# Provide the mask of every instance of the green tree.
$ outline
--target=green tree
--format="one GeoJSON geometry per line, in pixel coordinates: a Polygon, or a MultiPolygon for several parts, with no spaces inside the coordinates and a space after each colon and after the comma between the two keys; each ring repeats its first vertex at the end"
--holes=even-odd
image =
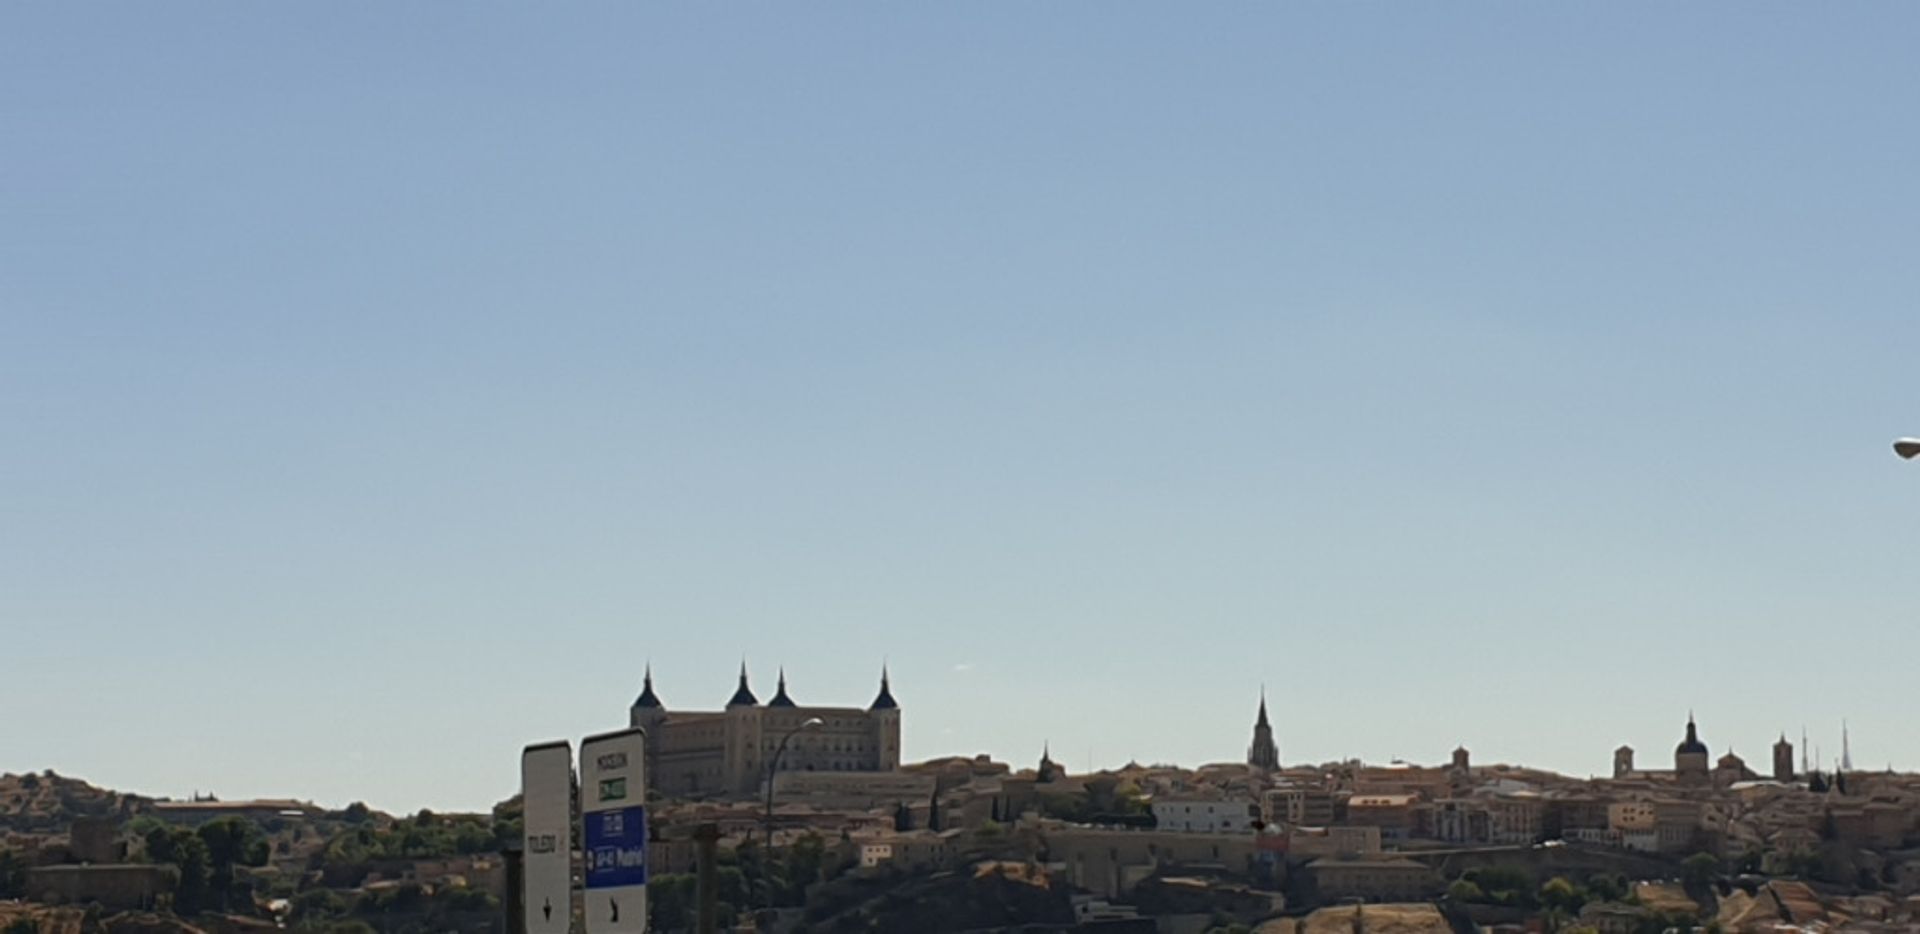
{"type": "Polygon", "coordinates": [[[1711,883],[1721,870],[1720,860],[1711,854],[1700,852],[1687,857],[1681,864],[1683,881],[1690,887],[1697,888],[1711,883]]]}
{"type": "Polygon", "coordinates": [[[1473,881],[1462,878],[1452,881],[1447,890],[1447,897],[1452,901],[1460,903],[1477,903],[1486,901],[1485,892],[1473,881]]]}
{"type": "Polygon", "coordinates": [[[785,850],[781,864],[781,875],[784,883],[780,901],[784,905],[804,905],[808,888],[824,878],[826,859],[826,842],[815,833],[806,833],[785,850]]]}
{"type": "Polygon", "coordinates": [[[1593,899],[1603,901],[1622,901],[1627,899],[1630,889],[1627,880],[1619,874],[1598,873],[1588,878],[1586,887],[1593,899]]]}
{"type": "Polygon", "coordinates": [[[1488,901],[1495,904],[1517,907],[1533,907],[1534,901],[1535,885],[1526,871],[1508,866],[1496,866],[1470,870],[1461,877],[1475,883],[1486,893],[1488,901]]]}
{"type": "Polygon", "coordinates": [[[1636,934],[1665,934],[1669,931],[1687,932],[1694,930],[1699,926],[1697,917],[1687,912],[1675,910],[1649,911],[1642,914],[1636,923],[1636,934]]]}
{"type": "Polygon", "coordinates": [[[225,911],[230,905],[230,897],[235,884],[235,867],[240,866],[262,866],[268,860],[268,844],[259,827],[249,820],[238,817],[223,817],[202,825],[196,833],[206,848],[209,870],[209,884],[211,893],[225,911]]]}
{"type": "Polygon", "coordinates": [[[212,860],[207,844],[195,831],[167,825],[149,828],[145,838],[146,855],[149,862],[174,865],[179,873],[172,902],[175,913],[191,916],[206,907],[212,860]]]}
{"type": "Polygon", "coordinates": [[[14,898],[23,897],[26,893],[28,862],[23,856],[11,849],[0,849],[0,898],[14,898]]]}
{"type": "Polygon", "coordinates": [[[1589,897],[1589,892],[1563,877],[1555,877],[1541,886],[1537,899],[1543,909],[1542,919],[1545,930],[1549,932],[1559,932],[1565,929],[1577,915],[1589,897]]]}
{"type": "Polygon", "coordinates": [[[1542,885],[1539,894],[1539,902],[1543,907],[1563,912],[1569,917],[1577,915],[1590,896],[1588,892],[1564,877],[1555,877],[1542,885]]]}
{"type": "Polygon", "coordinates": [[[342,920],[320,920],[307,922],[296,925],[293,930],[310,934],[380,934],[377,929],[363,921],[350,919],[342,920]]]}
{"type": "Polygon", "coordinates": [[[349,907],[345,899],[333,890],[322,888],[315,888],[298,894],[291,899],[290,918],[295,921],[324,920],[338,917],[345,914],[349,907]]]}
{"type": "Polygon", "coordinates": [[[718,900],[734,908],[735,912],[749,906],[749,897],[747,876],[738,867],[726,866],[716,869],[716,884],[718,900]]]}
{"type": "Polygon", "coordinates": [[[516,798],[495,807],[491,823],[492,839],[489,849],[498,850],[519,845],[524,836],[524,811],[522,802],[516,798]]]}
{"type": "Polygon", "coordinates": [[[172,838],[167,860],[180,871],[173,902],[174,912],[188,916],[197,914],[205,907],[209,889],[210,859],[206,845],[198,836],[186,831],[172,838]]]}
{"type": "Polygon", "coordinates": [[[436,892],[436,898],[442,902],[448,910],[458,912],[481,912],[491,910],[498,907],[498,900],[484,890],[461,886],[453,886],[436,892]]]}
{"type": "Polygon", "coordinates": [[[176,841],[188,832],[169,825],[161,825],[147,829],[143,836],[145,853],[148,860],[154,863],[173,863],[176,841]]]}
{"type": "Polygon", "coordinates": [[[652,926],[657,929],[670,930],[691,927],[694,923],[694,913],[697,909],[697,878],[690,874],[668,874],[652,878],[648,884],[649,910],[652,926]]]}

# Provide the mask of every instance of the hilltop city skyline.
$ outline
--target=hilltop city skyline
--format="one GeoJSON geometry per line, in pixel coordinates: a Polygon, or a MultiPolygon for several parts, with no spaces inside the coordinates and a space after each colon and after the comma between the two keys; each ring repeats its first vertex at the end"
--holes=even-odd
{"type": "MultiPolygon", "coordinates": [[[[757,687],[752,665],[741,660],[724,698],[679,705],[679,695],[663,686],[656,689],[654,664],[643,662],[640,687],[621,717],[628,723],[649,728],[663,747],[670,741],[657,722],[647,719],[652,710],[712,718],[739,705],[771,712],[789,710],[794,723],[816,712],[866,714],[882,706],[898,710],[898,746],[892,758],[857,766],[862,770],[880,770],[952,757],[988,756],[1017,768],[1030,768],[1044,758],[1066,774],[1110,772],[1138,766],[1196,768],[1242,763],[1261,764],[1256,752],[1264,737],[1273,743],[1271,767],[1311,767],[1355,762],[1374,767],[1399,765],[1432,766],[1446,763],[1461,751],[1482,750],[1477,761],[1545,771],[1576,779],[1605,777],[1618,770],[1620,748],[1631,748],[1642,765],[1667,762],[1668,744],[1695,741],[1696,712],[1683,710],[1667,736],[1629,737],[1598,741],[1591,750],[1593,762],[1568,768],[1527,756],[1487,756],[1484,750],[1502,748],[1496,744],[1479,744],[1471,737],[1432,740],[1426,755],[1364,755],[1295,753],[1287,741],[1286,720],[1269,711],[1269,699],[1257,688],[1252,706],[1241,715],[1239,748],[1222,747],[1217,755],[1182,758],[1158,755],[1129,755],[1113,761],[1094,759],[1045,734],[1033,750],[954,748],[916,754],[934,742],[914,737],[914,706],[893,695],[892,661],[881,661],[874,679],[879,691],[860,701],[854,691],[817,692],[788,681],[784,665],[774,665],[773,692],[757,687]]],[[[1764,771],[1777,741],[1791,744],[1795,770],[1803,773],[1910,771],[1890,762],[1878,763],[1852,756],[1851,731],[1845,720],[1834,727],[1835,744],[1828,748],[1818,730],[1783,727],[1749,744],[1729,740],[1707,719],[1697,733],[1714,760],[1729,753],[1764,771]]],[[[365,794],[315,796],[298,787],[261,788],[224,782],[210,773],[187,790],[156,787],[130,775],[96,783],[161,798],[292,799],[336,808],[360,801],[394,813],[409,813],[424,807],[438,811],[483,811],[512,794],[510,783],[476,800],[391,801],[365,794]]],[[[737,793],[762,779],[757,769],[710,786],[681,786],[662,774],[653,779],[667,793],[737,793]]],[[[60,773],[91,780],[110,777],[71,772],[52,766],[8,768],[7,772],[37,772],[49,767],[60,773]]],[[[580,737],[607,729],[606,723],[577,734],[526,738],[578,741],[580,737]]],[[[424,758],[406,767],[431,771],[434,763],[424,758]]],[[[1351,733],[1355,745],[1369,745],[1367,735],[1351,733]]],[[[797,758],[786,767],[806,767],[806,760],[797,758]]],[[[1060,734],[1075,735],[1063,723],[1060,734]]],[[[1234,720],[1231,714],[1208,720],[1234,720]]],[[[769,739],[781,732],[769,726],[769,739]]],[[[852,736],[866,729],[849,727],[852,736]]]]}

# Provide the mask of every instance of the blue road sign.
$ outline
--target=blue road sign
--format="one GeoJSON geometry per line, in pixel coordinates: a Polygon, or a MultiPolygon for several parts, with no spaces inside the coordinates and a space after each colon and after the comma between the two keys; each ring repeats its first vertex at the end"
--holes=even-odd
{"type": "Polygon", "coordinates": [[[629,886],[644,886],[647,881],[647,829],[644,806],[634,806],[625,808],[587,813],[585,823],[585,888],[596,889],[629,886]]]}

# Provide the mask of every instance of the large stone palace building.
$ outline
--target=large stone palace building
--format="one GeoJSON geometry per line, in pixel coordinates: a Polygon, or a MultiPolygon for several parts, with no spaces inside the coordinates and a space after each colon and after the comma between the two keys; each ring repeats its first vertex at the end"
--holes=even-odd
{"type": "Polygon", "coordinates": [[[630,725],[646,729],[649,785],[662,794],[678,797],[752,794],[761,790],[783,741],[786,749],[778,759],[778,771],[839,772],[878,772],[898,770],[900,762],[900,709],[893,697],[884,665],[878,694],[867,707],[798,706],[789,696],[783,670],[775,696],[763,706],[750,689],[744,662],[735,692],[722,711],[669,711],[655,692],[650,667],[645,672],[643,691],[629,709],[630,725]],[[821,721],[818,726],[806,726],[813,719],[821,721]]]}

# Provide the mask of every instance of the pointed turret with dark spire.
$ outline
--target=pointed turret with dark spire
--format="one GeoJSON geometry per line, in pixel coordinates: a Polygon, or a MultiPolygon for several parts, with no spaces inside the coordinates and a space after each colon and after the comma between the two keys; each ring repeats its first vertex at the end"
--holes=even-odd
{"type": "Polygon", "coordinates": [[[897,709],[898,705],[890,691],[890,681],[887,667],[883,664],[882,678],[879,692],[869,709],[874,710],[897,709]]]}
{"type": "Polygon", "coordinates": [[[643,690],[632,706],[641,709],[658,709],[664,706],[655,693],[651,676],[650,662],[645,667],[643,679],[643,690]]]}
{"type": "Polygon", "coordinates": [[[789,708],[797,706],[788,695],[783,666],[779,672],[776,695],[767,703],[769,708],[789,708]]]}
{"type": "Polygon", "coordinates": [[[749,687],[746,663],[742,660],[736,692],[728,702],[727,707],[730,708],[738,706],[756,706],[759,702],[749,687]]]}

